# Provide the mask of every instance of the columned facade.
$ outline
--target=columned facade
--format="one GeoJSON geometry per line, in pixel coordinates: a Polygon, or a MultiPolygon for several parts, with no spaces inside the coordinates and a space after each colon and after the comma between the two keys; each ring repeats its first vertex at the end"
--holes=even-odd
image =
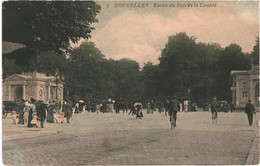
{"type": "Polygon", "coordinates": [[[2,95],[3,101],[12,101],[18,98],[21,98],[25,100],[30,100],[30,98],[32,98],[46,102],[51,99],[56,101],[58,98],[58,102],[63,101],[63,82],[55,77],[53,76],[47,76],[42,73],[33,72],[29,73],[15,74],[5,79],[4,78],[3,85],[3,97],[2,95]],[[58,92],[58,97],[56,97],[56,92],[52,93],[51,92],[51,88],[56,89],[57,85],[60,92],[59,94],[58,92]]]}
{"type": "Polygon", "coordinates": [[[230,75],[232,79],[232,88],[231,86],[232,94],[232,103],[237,107],[245,107],[245,105],[248,101],[249,99],[259,110],[259,99],[260,101],[259,92],[259,78],[260,80],[259,73],[259,65],[253,65],[251,69],[252,70],[241,70],[239,71],[233,70],[230,75]]]}

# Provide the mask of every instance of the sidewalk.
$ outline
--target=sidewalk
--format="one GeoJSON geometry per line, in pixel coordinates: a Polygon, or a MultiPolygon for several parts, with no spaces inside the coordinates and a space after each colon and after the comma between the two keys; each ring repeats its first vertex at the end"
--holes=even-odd
{"type": "Polygon", "coordinates": [[[245,165],[254,165],[259,164],[259,158],[260,160],[259,151],[259,140],[260,136],[259,138],[260,135],[258,134],[256,134],[256,136],[252,144],[252,146],[246,162],[245,165]]]}

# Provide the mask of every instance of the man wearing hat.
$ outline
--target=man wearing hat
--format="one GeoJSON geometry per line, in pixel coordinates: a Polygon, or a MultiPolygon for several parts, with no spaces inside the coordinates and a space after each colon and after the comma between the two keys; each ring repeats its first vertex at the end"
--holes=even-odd
{"type": "Polygon", "coordinates": [[[217,123],[217,117],[218,119],[217,114],[218,106],[216,97],[214,97],[210,105],[211,110],[212,114],[212,121],[213,123],[217,123]]]}
{"type": "Polygon", "coordinates": [[[38,108],[37,113],[38,111],[37,115],[39,120],[40,120],[41,124],[41,128],[45,127],[43,125],[46,118],[46,113],[48,110],[47,105],[41,100],[39,100],[37,106],[37,110],[38,108]]]}
{"type": "Polygon", "coordinates": [[[69,122],[72,115],[72,106],[69,100],[65,100],[65,106],[64,104],[65,107],[64,112],[65,110],[65,114],[67,121],[67,123],[71,123],[69,122]]]}
{"type": "Polygon", "coordinates": [[[246,113],[248,117],[249,125],[252,126],[253,120],[253,114],[256,114],[254,105],[251,103],[251,100],[249,100],[245,107],[245,113],[246,113]]]}
{"type": "Polygon", "coordinates": [[[173,100],[170,102],[169,115],[170,115],[171,129],[174,129],[177,125],[176,126],[177,117],[177,113],[179,109],[179,105],[180,106],[178,99],[177,101],[177,96],[174,96],[173,100]]]}

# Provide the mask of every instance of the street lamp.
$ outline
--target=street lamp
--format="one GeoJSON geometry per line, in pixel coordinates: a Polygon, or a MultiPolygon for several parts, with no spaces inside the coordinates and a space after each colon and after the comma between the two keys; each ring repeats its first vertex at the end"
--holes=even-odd
{"type": "Polygon", "coordinates": [[[58,78],[59,72],[58,68],[56,68],[55,75],[56,81],[55,79],[56,87],[56,107],[58,114],[59,112],[59,105],[58,92],[58,78]]]}

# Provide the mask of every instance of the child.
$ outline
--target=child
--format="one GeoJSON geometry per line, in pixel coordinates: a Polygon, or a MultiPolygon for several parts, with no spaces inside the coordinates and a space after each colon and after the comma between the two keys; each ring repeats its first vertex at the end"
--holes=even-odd
{"type": "Polygon", "coordinates": [[[54,115],[54,121],[55,123],[59,123],[58,116],[58,115],[54,109],[54,113],[53,111],[54,115]]]}
{"type": "Polygon", "coordinates": [[[12,120],[13,118],[12,124],[17,124],[18,120],[18,115],[16,111],[14,109],[12,112],[13,116],[12,114],[12,120]]]}

